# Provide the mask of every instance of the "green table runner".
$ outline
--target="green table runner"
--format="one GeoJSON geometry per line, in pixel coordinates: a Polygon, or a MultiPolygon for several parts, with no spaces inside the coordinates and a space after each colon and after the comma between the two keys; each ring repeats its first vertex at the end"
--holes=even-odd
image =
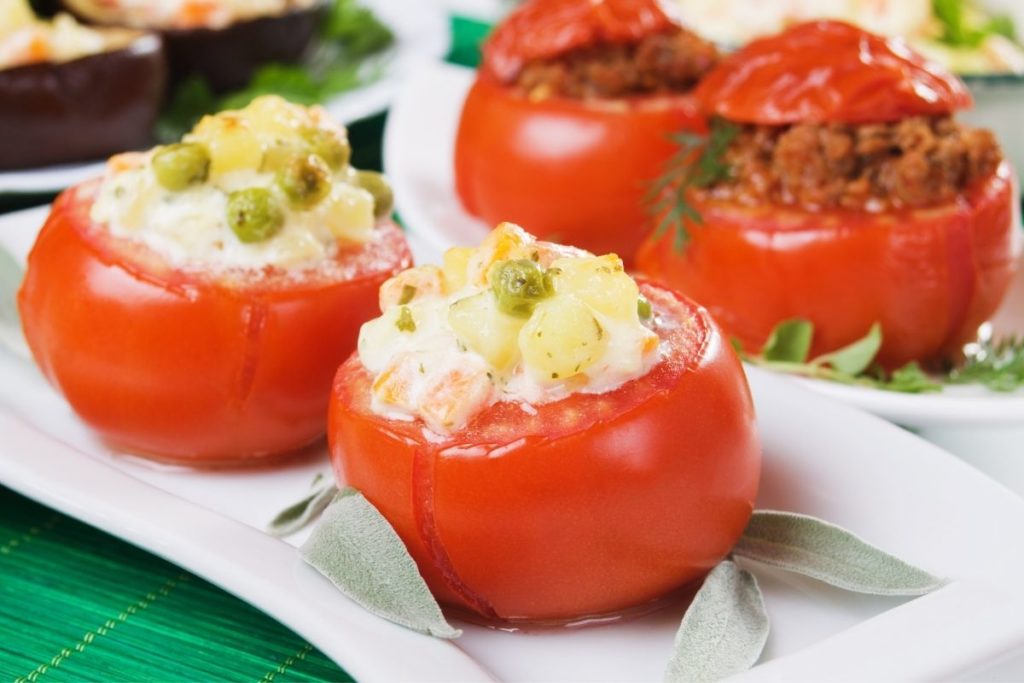
{"type": "MultiPolygon", "coordinates": [[[[260,681],[334,681],[351,679],[344,671],[297,635],[253,607],[168,562],[0,487],[0,681],[260,681]]],[[[352,125],[353,162],[361,168],[380,168],[384,115],[352,125]]],[[[477,45],[488,29],[485,24],[453,17],[451,62],[472,65],[478,61],[477,45]]],[[[0,211],[48,200],[38,197],[0,202],[0,211]]]]}

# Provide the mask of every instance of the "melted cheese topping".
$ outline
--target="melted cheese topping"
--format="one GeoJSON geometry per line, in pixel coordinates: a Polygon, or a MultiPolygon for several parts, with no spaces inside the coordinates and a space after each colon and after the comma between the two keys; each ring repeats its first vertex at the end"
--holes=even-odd
{"type": "Polygon", "coordinates": [[[376,413],[398,420],[421,419],[434,432],[443,435],[457,431],[488,405],[501,401],[515,401],[527,407],[564,398],[576,392],[604,393],[647,373],[659,358],[659,338],[638,316],[639,289],[615,255],[596,257],[586,252],[536,240],[516,226],[503,223],[477,249],[455,248],[446,253],[444,267],[424,266],[407,270],[381,286],[382,315],[362,327],[357,352],[362,363],[374,376],[371,406],[376,413]],[[547,274],[553,287],[528,313],[513,315],[503,310],[493,282],[495,269],[518,259],[534,260],[547,274]]]}
{"type": "Polygon", "coordinates": [[[127,42],[121,32],[104,33],[81,25],[68,15],[59,13],[51,22],[40,21],[35,18],[21,0],[11,0],[11,6],[0,10],[6,14],[0,15],[0,69],[42,62],[65,62],[117,48],[127,42]]]}
{"type": "Polygon", "coordinates": [[[265,152],[289,141],[300,131],[312,127],[345,138],[345,131],[318,108],[305,109],[273,97],[259,99],[242,112],[226,112],[204,119],[184,141],[202,144],[211,151],[209,179],[177,191],[162,187],[153,169],[153,159],[160,149],[112,158],[90,214],[94,222],[104,224],[112,234],[144,243],[175,266],[211,269],[280,267],[288,268],[306,265],[334,256],[341,244],[362,244],[374,239],[374,197],[354,182],[354,172],[348,165],[332,173],[330,194],[309,209],[292,208],[281,192],[275,172],[260,170],[265,152]],[[267,240],[243,242],[229,224],[228,207],[230,192],[250,188],[264,188],[275,198],[285,217],[282,228],[267,240]]]}

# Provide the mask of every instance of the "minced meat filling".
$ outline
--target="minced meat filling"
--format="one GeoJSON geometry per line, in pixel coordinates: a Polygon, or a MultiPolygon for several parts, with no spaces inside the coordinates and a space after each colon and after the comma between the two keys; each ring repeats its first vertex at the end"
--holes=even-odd
{"type": "Polygon", "coordinates": [[[517,80],[517,85],[524,89],[533,100],[556,96],[582,99],[591,98],[616,98],[634,95],[688,91],[718,61],[719,53],[713,44],[686,30],[651,35],[637,43],[622,45],[603,45],[574,51],[555,59],[531,62],[524,67],[517,80]]]}
{"type": "Polygon", "coordinates": [[[723,160],[730,169],[730,177],[708,189],[713,196],[733,199],[752,206],[770,202],[813,208],[846,208],[879,211],[891,208],[932,206],[950,201],[972,183],[991,174],[1004,157],[994,136],[989,130],[968,128],[949,117],[916,117],[893,123],[853,125],[841,124],[801,124],[780,127],[745,126],[733,140],[723,160]]]}

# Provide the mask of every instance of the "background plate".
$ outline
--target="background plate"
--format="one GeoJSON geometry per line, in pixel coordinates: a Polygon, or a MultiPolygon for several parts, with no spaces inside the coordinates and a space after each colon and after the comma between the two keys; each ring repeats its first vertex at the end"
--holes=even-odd
{"type": "MultiPolygon", "coordinates": [[[[437,2],[411,2],[407,0],[361,0],[362,4],[373,10],[396,34],[395,46],[378,58],[384,71],[378,80],[338,96],[324,104],[336,119],[347,124],[385,110],[398,90],[401,82],[414,67],[426,60],[440,59],[448,50],[450,34],[447,15],[437,2]]],[[[43,194],[54,193],[103,173],[105,161],[99,161],[14,171],[0,171],[0,194],[43,194]]]]}

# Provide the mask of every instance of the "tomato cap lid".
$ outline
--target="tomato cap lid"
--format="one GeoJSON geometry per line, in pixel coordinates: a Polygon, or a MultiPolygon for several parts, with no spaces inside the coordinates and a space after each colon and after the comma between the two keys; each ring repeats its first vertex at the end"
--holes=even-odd
{"type": "Polygon", "coordinates": [[[913,51],[904,41],[875,35],[850,24],[837,21],[817,21],[797,25],[777,35],[754,41],[726,58],[708,74],[696,90],[697,99],[706,112],[736,122],[766,125],[781,125],[801,122],[822,123],[878,123],[902,120],[908,117],[946,115],[971,106],[974,102],[965,84],[948,70],[913,51]]]}
{"type": "Polygon", "coordinates": [[[531,61],[552,59],[579,48],[605,44],[626,44],[636,42],[647,36],[679,28],[678,18],[659,0],[528,0],[496,27],[483,46],[483,71],[500,82],[508,83],[514,80],[525,65],[531,61]]]}

